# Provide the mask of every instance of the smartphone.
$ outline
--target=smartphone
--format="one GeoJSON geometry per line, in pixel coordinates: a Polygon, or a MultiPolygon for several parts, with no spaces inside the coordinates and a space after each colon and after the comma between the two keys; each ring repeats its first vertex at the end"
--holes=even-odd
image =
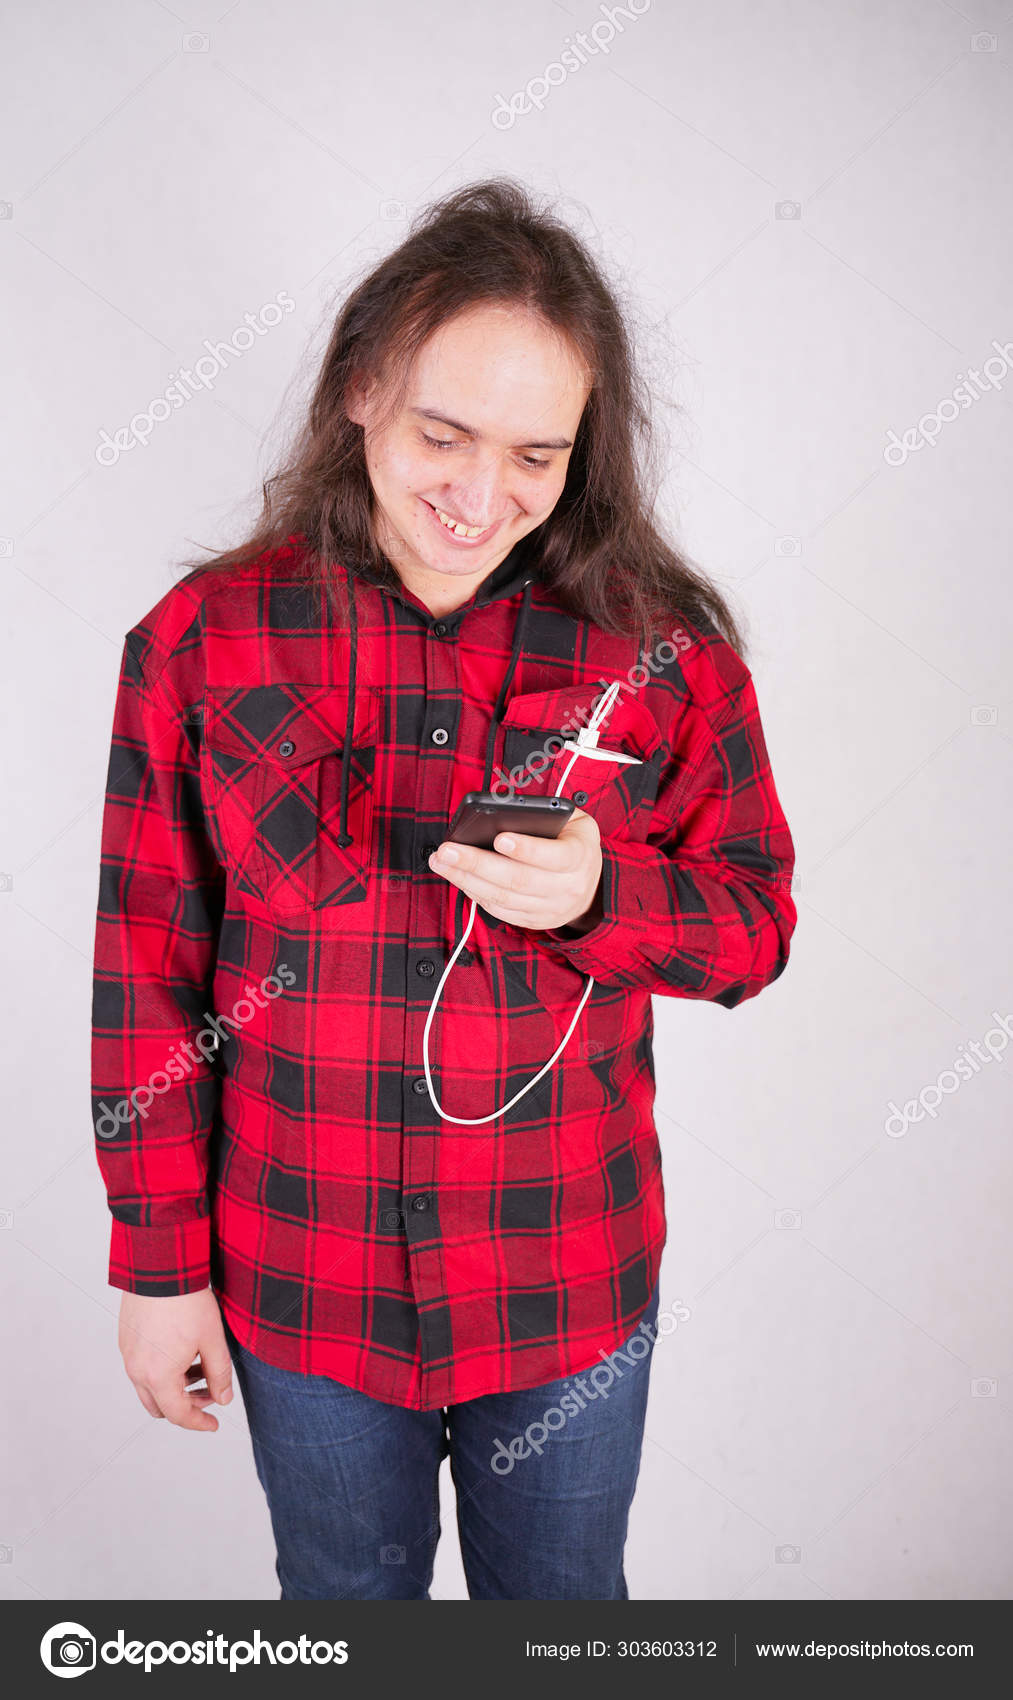
{"type": "Polygon", "coordinates": [[[550,838],[556,838],[574,810],[573,800],[563,794],[557,797],[531,797],[503,796],[488,792],[469,792],[462,798],[446,836],[448,840],[493,850],[495,837],[501,832],[513,829],[520,833],[550,838]]]}

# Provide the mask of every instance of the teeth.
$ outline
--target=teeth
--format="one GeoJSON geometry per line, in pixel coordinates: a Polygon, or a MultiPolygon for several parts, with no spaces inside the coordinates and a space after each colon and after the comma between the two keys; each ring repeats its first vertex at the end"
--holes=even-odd
{"type": "Polygon", "coordinates": [[[434,508],[437,515],[446,528],[451,530],[455,535],[468,538],[474,538],[480,536],[489,527],[467,527],[459,522],[454,521],[452,517],[438,509],[434,508]]]}

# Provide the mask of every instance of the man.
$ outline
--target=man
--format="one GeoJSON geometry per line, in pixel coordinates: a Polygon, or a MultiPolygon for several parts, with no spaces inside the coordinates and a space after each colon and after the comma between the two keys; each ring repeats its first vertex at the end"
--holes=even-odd
{"type": "Polygon", "coordinates": [[[789,892],[793,848],[772,780],[749,671],[710,621],[678,612],[650,654],[571,611],[543,567],[538,543],[561,494],[591,380],[570,351],[532,315],[484,307],[457,316],[424,349],[393,418],[378,383],[352,387],[348,416],[363,427],[377,557],[334,564],[349,618],[319,604],[305,569],[313,553],[298,533],[226,574],[202,567],[183,579],[127,634],[113,732],[96,945],[94,1052],[97,1148],[113,1216],[109,1282],[123,1291],[119,1344],[144,1408],[187,1428],[217,1430],[206,1405],[229,1403],[234,1360],[275,1532],[283,1597],[427,1597],[436,1542],[438,1463],[449,1451],[471,1597],[627,1598],[622,1548],[639,1461],[665,1222],[654,1104],[651,993],[739,1004],[782,973],[796,916],[789,892]],[[557,840],[501,834],[491,850],[447,844],[447,825],[462,795],[494,783],[523,795],[570,794],[577,808],[557,840]],[[436,1098],[422,1069],[426,1024],[470,897],[481,915],[443,990],[430,1037],[436,1098]],[[536,1077],[566,1031],[590,976],[594,991],[555,1067],[536,1077]]]}

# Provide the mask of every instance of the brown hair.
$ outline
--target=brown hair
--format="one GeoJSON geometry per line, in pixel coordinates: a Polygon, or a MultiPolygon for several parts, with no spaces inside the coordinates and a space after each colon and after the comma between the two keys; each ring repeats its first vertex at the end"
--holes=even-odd
{"type": "Polygon", "coordinates": [[[375,543],[363,427],[349,420],[344,406],[350,379],[377,379],[393,416],[403,402],[414,357],[432,334],[456,314],[480,304],[510,305],[536,313],[575,347],[592,379],[559,501],[537,532],[539,572],[567,610],[609,632],[637,636],[644,647],[669,631],[676,612],[708,631],[714,626],[743,657],[746,649],[738,623],[719,591],[658,530],[651,515],[659,477],[646,390],[636,371],[632,343],[615,296],[585,246],[552,212],[536,207],[529,192],[515,180],[496,178],[462,187],[423,209],[403,243],[371,270],[346,299],[333,328],[305,421],[283,465],[263,483],[263,507],[255,529],[244,544],[193,566],[227,571],[299,535],[304,541],[301,571],[345,614],[335,561],[396,589],[399,576],[375,543]]]}

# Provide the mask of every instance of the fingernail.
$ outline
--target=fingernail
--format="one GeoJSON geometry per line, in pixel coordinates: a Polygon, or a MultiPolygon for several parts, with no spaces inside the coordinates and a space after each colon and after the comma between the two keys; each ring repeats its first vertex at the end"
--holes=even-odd
{"type": "Polygon", "coordinates": [[[230,1402],[233,1396],[233,1390],[230,1385],[223,1393],[219,1402],[224,1405],[230,1402]]]}
{"type": "Polygon", "coordinates": [[[516,840],[508,835],[500,837],[498,841],[500,850],[506,853],[512,852],[516,846],[516,840]]]}
{"type": "Polygon", "coordinates": [[[439,849],[437,853],[438,859],[442,862],[452,865],[457,863],[459,859],[457,850],[450,846],[446,846],[439,849]]]}

